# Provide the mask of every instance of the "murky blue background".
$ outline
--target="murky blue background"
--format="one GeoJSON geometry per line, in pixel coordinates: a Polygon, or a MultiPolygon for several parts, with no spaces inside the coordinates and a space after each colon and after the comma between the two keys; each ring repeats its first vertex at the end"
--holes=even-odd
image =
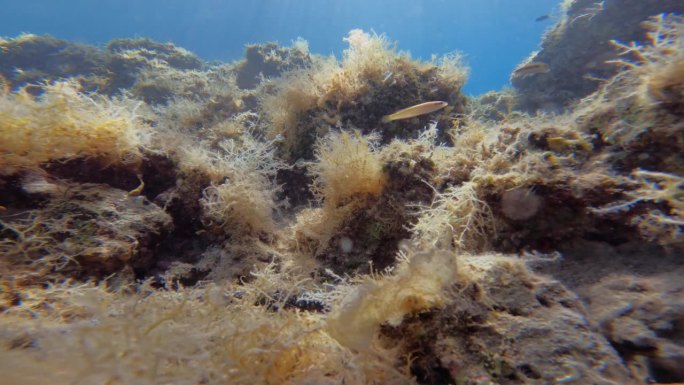
{"type": "Polygon", "coordinates": [[[552,24],[554,19],[538,22],[534,20],[541,15],[558,13],[558,2],[554,0],[255,0],[24,0],[0,0],[0,36],[13,37],[22,32],[41,34],[48,33],[60,38],[101,45],[116,37],[149,37],[161,41],[169,41],[193,51],[206,60],[233,60],[241,57],[245,43],[277,41],[286,45],[299,36],[309,41],[311,52],[340,55],[345,46],[342,39],[351,29],[360,28],[386,34],[392,40],[398,42],[398,49],[410,51],[413,57],[428,59],[433,54],[445,54],[456,50],[464,52],[472,72],[465,91],[471,95],[506,86],[511,69],[539,45],[541,34],[552,24]]]}

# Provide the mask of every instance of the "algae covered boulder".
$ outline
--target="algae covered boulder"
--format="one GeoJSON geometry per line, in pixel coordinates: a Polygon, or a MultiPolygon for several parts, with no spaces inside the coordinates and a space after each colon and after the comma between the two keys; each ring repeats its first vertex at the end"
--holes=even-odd
{"type": "Polygon", "coordinates": [[[80,185],[50,180],[38,175],[27,175],[20,182],[25,199],[42,197],[45,202],[40,207],[20,212],[11,211],[7,217],[3,216],[0,249],[3,255],[3,271],[13,271],[12,277],[3,277],[17,284],[34,284],[38,282],[48,282],[55,276],[90,278],[101,277],[128,269],[132,272],[147,269],[153,265],[158,242],[173,229],[171,217],[157,206],[149,202],[143,197],[132,197],[127,192],[103,185],[87,184],[80,185]]]}
{"type": "Polygon", "coordinates": [[[274,43],[248,45],[245,49],[245,58],[236,65],[235,69],[237,77],[236,80],[239,87],[245,89],[251,89],[257,87],[263,78],[272,78],[277,77],[287,71],[292,70],[298,67],[304,67],[310,65],[311,61],[308,49],[308,45],[304,40],[299,40],[291,47],[281,47],[274,43]]]}
{"type": "MultiPolygon", "coordinates": [[[[633,21],[656,9],[678,2],[565,1],[567,15],[547,36],[539,57],[516,71],[515,91],[505,90],[469,99],[462,90],[468,72],[455,53],[425,61],[413,59],[383,36],[354,29],[343,39],[348,45],[340,58],[316,55],[299,39],[290,48],[268,43],[247,46],[244,61],[207,64],[185,49],[147,39],[119,39],[93,52],[104,60],[71,74],[49,66],[24,85],[7,72],[0,97],[0,369],[12,383],[157,384],[446,384],[465,385],[674,383],[683,381],[681,272],[684,219],[683,57],[684,19],[664,13],[638,25],[620,26],[616,19],[633,21]],[[593,43],[614,38],[625,40],[611,44],[621,55],[612,72],[590,62],[604,46],[593,43]],[[525,110],[570,108],[562,113],[530,115],[515,108],[519,101],[525,110]],[[598,86],[581,76],[590,70],[608,78],[598,86]],[[417,113],[398,119],[386,118],[406,108],[417,113]],[[583,72],[562,72],[581,58],[583,72]],[[442,109],[419,110],[425,103],[442,109]]],[[[45,38],[37,46],[58,46],[56,61],[71,44],[45,38]]],[[[2,41],[15,60],[21,38],[2,41]]],[[[92,48],[74,51],[85,58],[92,48]]]]}
{"type": "Polygon", "coordinates": [[[385,343],[411,353],[411,363],[413,372],[420,383],[487,384],[539,384],[573,382],[598,384],[633,383],[634,379],[622,364],[619,356],[603,335],[594,329],[587,317],[587,312],[578,297],[559,282],[530,272],[523,261],[515,257],[498,255],[480,255],[458,259],[459,277],[454,284],[444,306],[417,316],[406,317],[399,326],[384,325],[381,335],[385,343]]]}
{"type": "Polygon", "coordinates": [[[559,111],[569,106],[574,102],[594,92],[602,82],[619,73],[620,67],[610,62],[622,58],[620,47],[613,45],[611,41],[646,43],[648,39],[646,35],[648,28],[642,23],[659,14],[667,13],[684,14],[684,3],[676,0],[611,0],[599,2],[591,0],[576,0],[564,2],[562,19],[545,34],[540,49],[527,59],[525,63],[545,63],[548,67],[548,72],[525,76],[518,76],[514,73],[511,79],[513,86],[519,94],[518,107],[524,111],[533,112],[538,110],[559,111]]]}
{"type": "MultiPolygon", "coordinates": [[[[340,62],[334,58],[315,57],[310,67],[289,71],[279,78],[265,84],[259,95],[260,107],[263,112],[265,129],[270,138],[280,137],[281,156],[291,161],[312,159],[316,141],[332,130],[340,128],[358,129],[365,134],[377,132],[383,145],[395,138],[415,139],[432,119],[442,127],[450,127],[454,116],[464,112],[466,101],[461,89],[467,77],[468,69],[461,64],[459,55],[448,55],[430,62],[413,61],[407,53],[396,52],[384,36],[370,34],[361,30],[352,30],[345,40],[349,46],[340,62]],[[395,122],[383,122],[383,117],[401,109],[427,101],[445,101],[449,106],[437,112],[395,122]]],[[[444,132],[440,132],[440,139],[449,140],[444,132]]]]}

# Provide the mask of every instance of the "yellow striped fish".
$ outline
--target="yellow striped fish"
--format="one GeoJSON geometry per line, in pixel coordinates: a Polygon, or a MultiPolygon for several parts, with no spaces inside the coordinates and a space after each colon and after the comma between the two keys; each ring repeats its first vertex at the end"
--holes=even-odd
{"type": "Polygon", "coordinates": [[[447,106],[449,103],[442,101],[430,101],[402,109],[391,114],[383,116],[382,120],[383,124],[395,120],[406,119],[430,113],[441,109],[447,106]]]}

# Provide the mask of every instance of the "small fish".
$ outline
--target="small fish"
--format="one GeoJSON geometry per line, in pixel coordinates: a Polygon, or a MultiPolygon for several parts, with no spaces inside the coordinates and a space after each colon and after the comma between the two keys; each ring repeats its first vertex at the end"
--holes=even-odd
{"type": "Polygon", "coordinates": [[[524,78],[528,76],[543,73],[548,73],[550,70],[549,66],[545,63],[541,62],[529,62],[515,69],[511,77],[518,78],[516,77],[524,78]]]}
{"type": "Polygon", "coordinates": [[[137,175],[138,178],[140,183],[138,187],[133,190],[129,191],[128,194],[129,197],[135,197],[140,196],[145,186],[145,184],[143,180],[141,175],[137,175]]]}
{"type": "Polygon", "coordinates": [[[548,15],[543,15],[538,17],[534,20],[537,22],[543,21],[548,19],[551,17],[548,15]]]}
{"type": "Polygon", "coordinates": [[[430,113],[441,109],[447,106],[449,103],[442,101],[432,101],[430,102],[426,102],[402,109],[391,114],[383,116],[382,120],[383,124],[395,120],[406,119],[430,113]]]}

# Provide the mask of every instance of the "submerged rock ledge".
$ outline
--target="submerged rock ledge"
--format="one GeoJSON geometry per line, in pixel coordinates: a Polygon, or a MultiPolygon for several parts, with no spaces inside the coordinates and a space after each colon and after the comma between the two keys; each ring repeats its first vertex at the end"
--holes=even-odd
{"type": "MultiPolygon", "coordinates": [[[[309,383],[458,384],[636,384],[684,382],[684,302],[681,279],[684,269],[684,19],[662,14],[642,24],[648,33],[638,44],[624,45],[625,61],[594,89],[579,86],[561,99],[539,101],[540,76],[513,83],[518,89],[471,99],[460,93],[468,72],[453,55],[423,63],[395,50],[386,38],[354,29],[345,40],[350,45],[340,60],[310,53],[303,40],[284,48],[271,43],[249,46],[246,60],[228,64],[205,63],[185,49],[144,39],[118,39],[102,50],[34,34],[0,41],[0,280],[0,364],[6,384],[256,384],[309,383]],[[450,106],[431,114],[383,124],[382,116],[428,100],[445,100],[450,106]],[[527,115],[547,102],[568,108],[561,114],[527,115]]],[[[589,5],[577,1],[568,4],[567,15],[546,39],[561,29],[591,28],[591,20],[612,17],[610,1],[593,19],[574,15],[589,5]]],[[[533,60],[548,60],[553,78],[559,73],[550,50],[533,60]]]]}

